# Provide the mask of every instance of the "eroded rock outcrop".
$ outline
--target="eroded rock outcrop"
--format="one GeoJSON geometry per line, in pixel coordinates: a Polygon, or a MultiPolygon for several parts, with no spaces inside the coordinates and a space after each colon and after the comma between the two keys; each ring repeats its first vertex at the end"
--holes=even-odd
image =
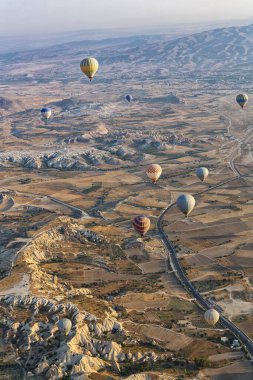
{"type": "Polygon", "coordinates": [[[152,352],[144,353],[136,352],[133,354],[124,352],[121,345],[112,338],[124,338],[127,334],[116,318],[117,313],[110,308],[105,318],[99,318],[88,312],[80,311],[78,307],[71,303],[58,303],[44,297],[24,296],[5,296],[0,298],[0,304],[6,311],[6,315],[0,322],[7,340],[11,342],[19,358],[19,362],[29,373],[28,379],[33,376],[42,376],[47,379],[59,379],[64,376],[75,379],[81,376],[88,379],[88,374],[100,371],[111,366],[112,370],[120,372],[122,363],[127,362],[137,362],[144,363],[148,361],[153,362],[157,359],[152,352]],[[65,334],[59,330],[57,320],[67,317],[71,322],[71,329],[65,334]],[[23,309],[29,316],[25,321],[19,322],[15,320],[23,309]],[[107,340],[109,332],[111,339],[107,340]]]}
{"type": "Polygon", "coordinates": [[[72,290],[65,287],[57,281],[57,277],[50,274],[42,269],[40,264],[56,259],[55,251],[60,248],[63,243],[69,241],[84,243],[92,243],[98,245],[106,243],[106,241],[102,236],[75,223],[71,218],[65,217],[60,217],[56,225],[51,227],[47,230],[40,233],[22,250],[22,255],[18,258],[18,262],[27,265],[30,272],[31,282],[33,282],[35,286],[46,287],[48,291],[50,290],[60,292],[70,292],[70,296],[79,294],[88,294],[90,293],[88,289],[81,289],[78,291],[72,290]]]}
{"type": "Polygon", "coordinates": [[[94,167],[106,164],[114,166],[125,164],[121,159],[121,155],[116,155],[101,149],[91,148],[90,149],[71,152],[71,151],[62,150],[42,153],[38,153],[37,151],[22,151],[16,152],[16,151],[5,153],[6,152],[0,154],[0,162],[4,165],[9,163],[13,163],[29,169],[49,168],[61,170],[69,170],[73,171],[78,170],[94,170],[94,167]]]}

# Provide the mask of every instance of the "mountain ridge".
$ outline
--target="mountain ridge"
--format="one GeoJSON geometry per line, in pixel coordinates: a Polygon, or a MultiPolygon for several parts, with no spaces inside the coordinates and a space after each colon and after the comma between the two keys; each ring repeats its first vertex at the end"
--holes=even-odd
{"type": "Polygon", "coordinates": [[[177,38],[172,40],[164,35],[124,37],[106,39],[99,41],[76,41],[72,43],[59,44],[47,49],[41,49],[2,55],[2,59],[12,62],[22,62],[39,58],[44,59],[51,59],[63,54],[67,58],[72,57],[74,61],[87,54],[96,55],[102,64],[107,63],[134,62],[141,64],[148,62],[151,63],[161,62],[162,65],[166,64],[167,68],[185,71],[206,70],[210,71],[217,70],[221,70],[225,68],[236,68],[240,65],[246,65],[247,67],[253,63],[253,24],[239,27],[218,28],[177,38]]]}

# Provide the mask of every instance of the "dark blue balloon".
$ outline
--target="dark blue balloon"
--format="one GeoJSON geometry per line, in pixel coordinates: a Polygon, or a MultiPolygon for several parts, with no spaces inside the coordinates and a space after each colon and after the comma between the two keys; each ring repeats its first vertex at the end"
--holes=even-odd
{"type": "Polygon", "coordinates": [[[132,95],[127,95],[126,98],[127,101],[130,102],[134,99],[133,98],[132,95]]]}
{"type": "Polygon", "coordinates": [[[52,110],[50,108],[44,107],[41,109],[41,113],[51,112],[50,111],[52,110]]]}
{"type": "Polygon", "coordinates": [[[52,111],[51,109],[47,107],[43,107],[41,110],[41,115],[43,118],[43,119],[47,120],[51,117],[52,111]]]}

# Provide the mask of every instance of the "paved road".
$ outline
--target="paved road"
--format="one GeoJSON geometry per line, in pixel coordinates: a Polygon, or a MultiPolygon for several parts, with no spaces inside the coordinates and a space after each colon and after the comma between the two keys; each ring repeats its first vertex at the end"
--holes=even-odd
{"type": "Polygon", "coordinates": [[[90,218],[90,216],[85,211],[78,207],[72,205],[68,203],[62,201],[58,199],[48,195],[47,196],[43,196],[51,200],[56,203],[60,204],[70,209],[76,214],[78,218],[83,219],[90,218]]]}
{"type": "Polygon", "coordinates": [[[13,192],[17,194],[34,197],[37,198],[41,198],[41,199],[45,198],[49,199],[53,202],[57,203],[64,206],[72,211],[74,216],[77,218],[82,219],[90,218],[90,216],[85,211],[80,208],[76,206],[74,206],[61,200],[56,198],[49,195],[44,195],[41,193],[22,192],[20,191],[15,190],[6,188],[7,187],[0,187],[0,193],[3,192],[13,192]]]}
{"type": "MultiPolygon", "coordinates": [[[[199,293],[188,279],[177,257],[174,247],[168,237],[165,233],[163,227],[163,220],[165,216],[176,204],[175,202],[167,207],[161,214],[158,219],[157,224],[157,229],[166,249],[170,262],[172,268],[176,276],[183,286],[191,296],[195,299],[197,303],[201,308],[205,310],[209,309],[213,306],[199,293]]],[[[220,321],[224,328],[226,328],[245,346],[252,359],[253,357],[253,341],[233,323],[220,313],[220,321]]],[[[228,183],[240,179],[249,175],[244,175],[238,174],[236,177],[229,179],[218,184],[210,187],[205,190],[199,192],[194,194],[195,198],[214,189],[222,187],[228,183]]]]}

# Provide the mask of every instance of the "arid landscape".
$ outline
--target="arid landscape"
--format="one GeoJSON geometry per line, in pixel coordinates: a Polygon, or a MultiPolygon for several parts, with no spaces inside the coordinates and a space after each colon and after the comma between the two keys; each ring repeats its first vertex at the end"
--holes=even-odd
{"type": "Polygon", "coordinates": [[[176,379],[249,380],[253,378],[252,358],[250,352],[221,323],[212,328],[204,321],[204,312],[181,284],[157,228],[157,221],[164,209],[182,193],[196,194],[196,208],[186,220],[175,206],[167,212],[162,222],[164,231],[172,243],[186,275],[196,289],[252,340],[253,338],[253,259],[252,255],[253,203],[252,197],[253,175],[252,141],[253,137],[253,109],[251,103],[242,111],[235,101],[238,91],[252,92],[253,28],[251,24],[247,27],[225,28],[183,37],[154,36],[99,40],[93,44],[88,41],[79,41],[45,48],[0,54],[0,129],[0,237],[0,379],[16,379],[171,380],[176,379]],[[99,72],[91,84],[82,74],[78,65],[85,56],[96,56],[100,62],[99,72]],[[132,228],[132,219],[142,213],[151,219],[151,229],[143,239],[132,228]],[[159,163],[164,170],[158,184],[152,184],[144,172],[150,163],[159,163]],[[207,167],[210,173],[206,182],[200,182],[194,173],[198,165],[207,167]],[[58,329],[58,321],[64,318],[71,320],[71,331],[65,335],[58,329]],[[42,105],[52,108],[52,118],[46,123],[39,117],[42,105]],[[127,103],[124,96],[130,92],[134,102],[127,103]],[[248,35],[241,46],[241,37],[248,35]]]}

